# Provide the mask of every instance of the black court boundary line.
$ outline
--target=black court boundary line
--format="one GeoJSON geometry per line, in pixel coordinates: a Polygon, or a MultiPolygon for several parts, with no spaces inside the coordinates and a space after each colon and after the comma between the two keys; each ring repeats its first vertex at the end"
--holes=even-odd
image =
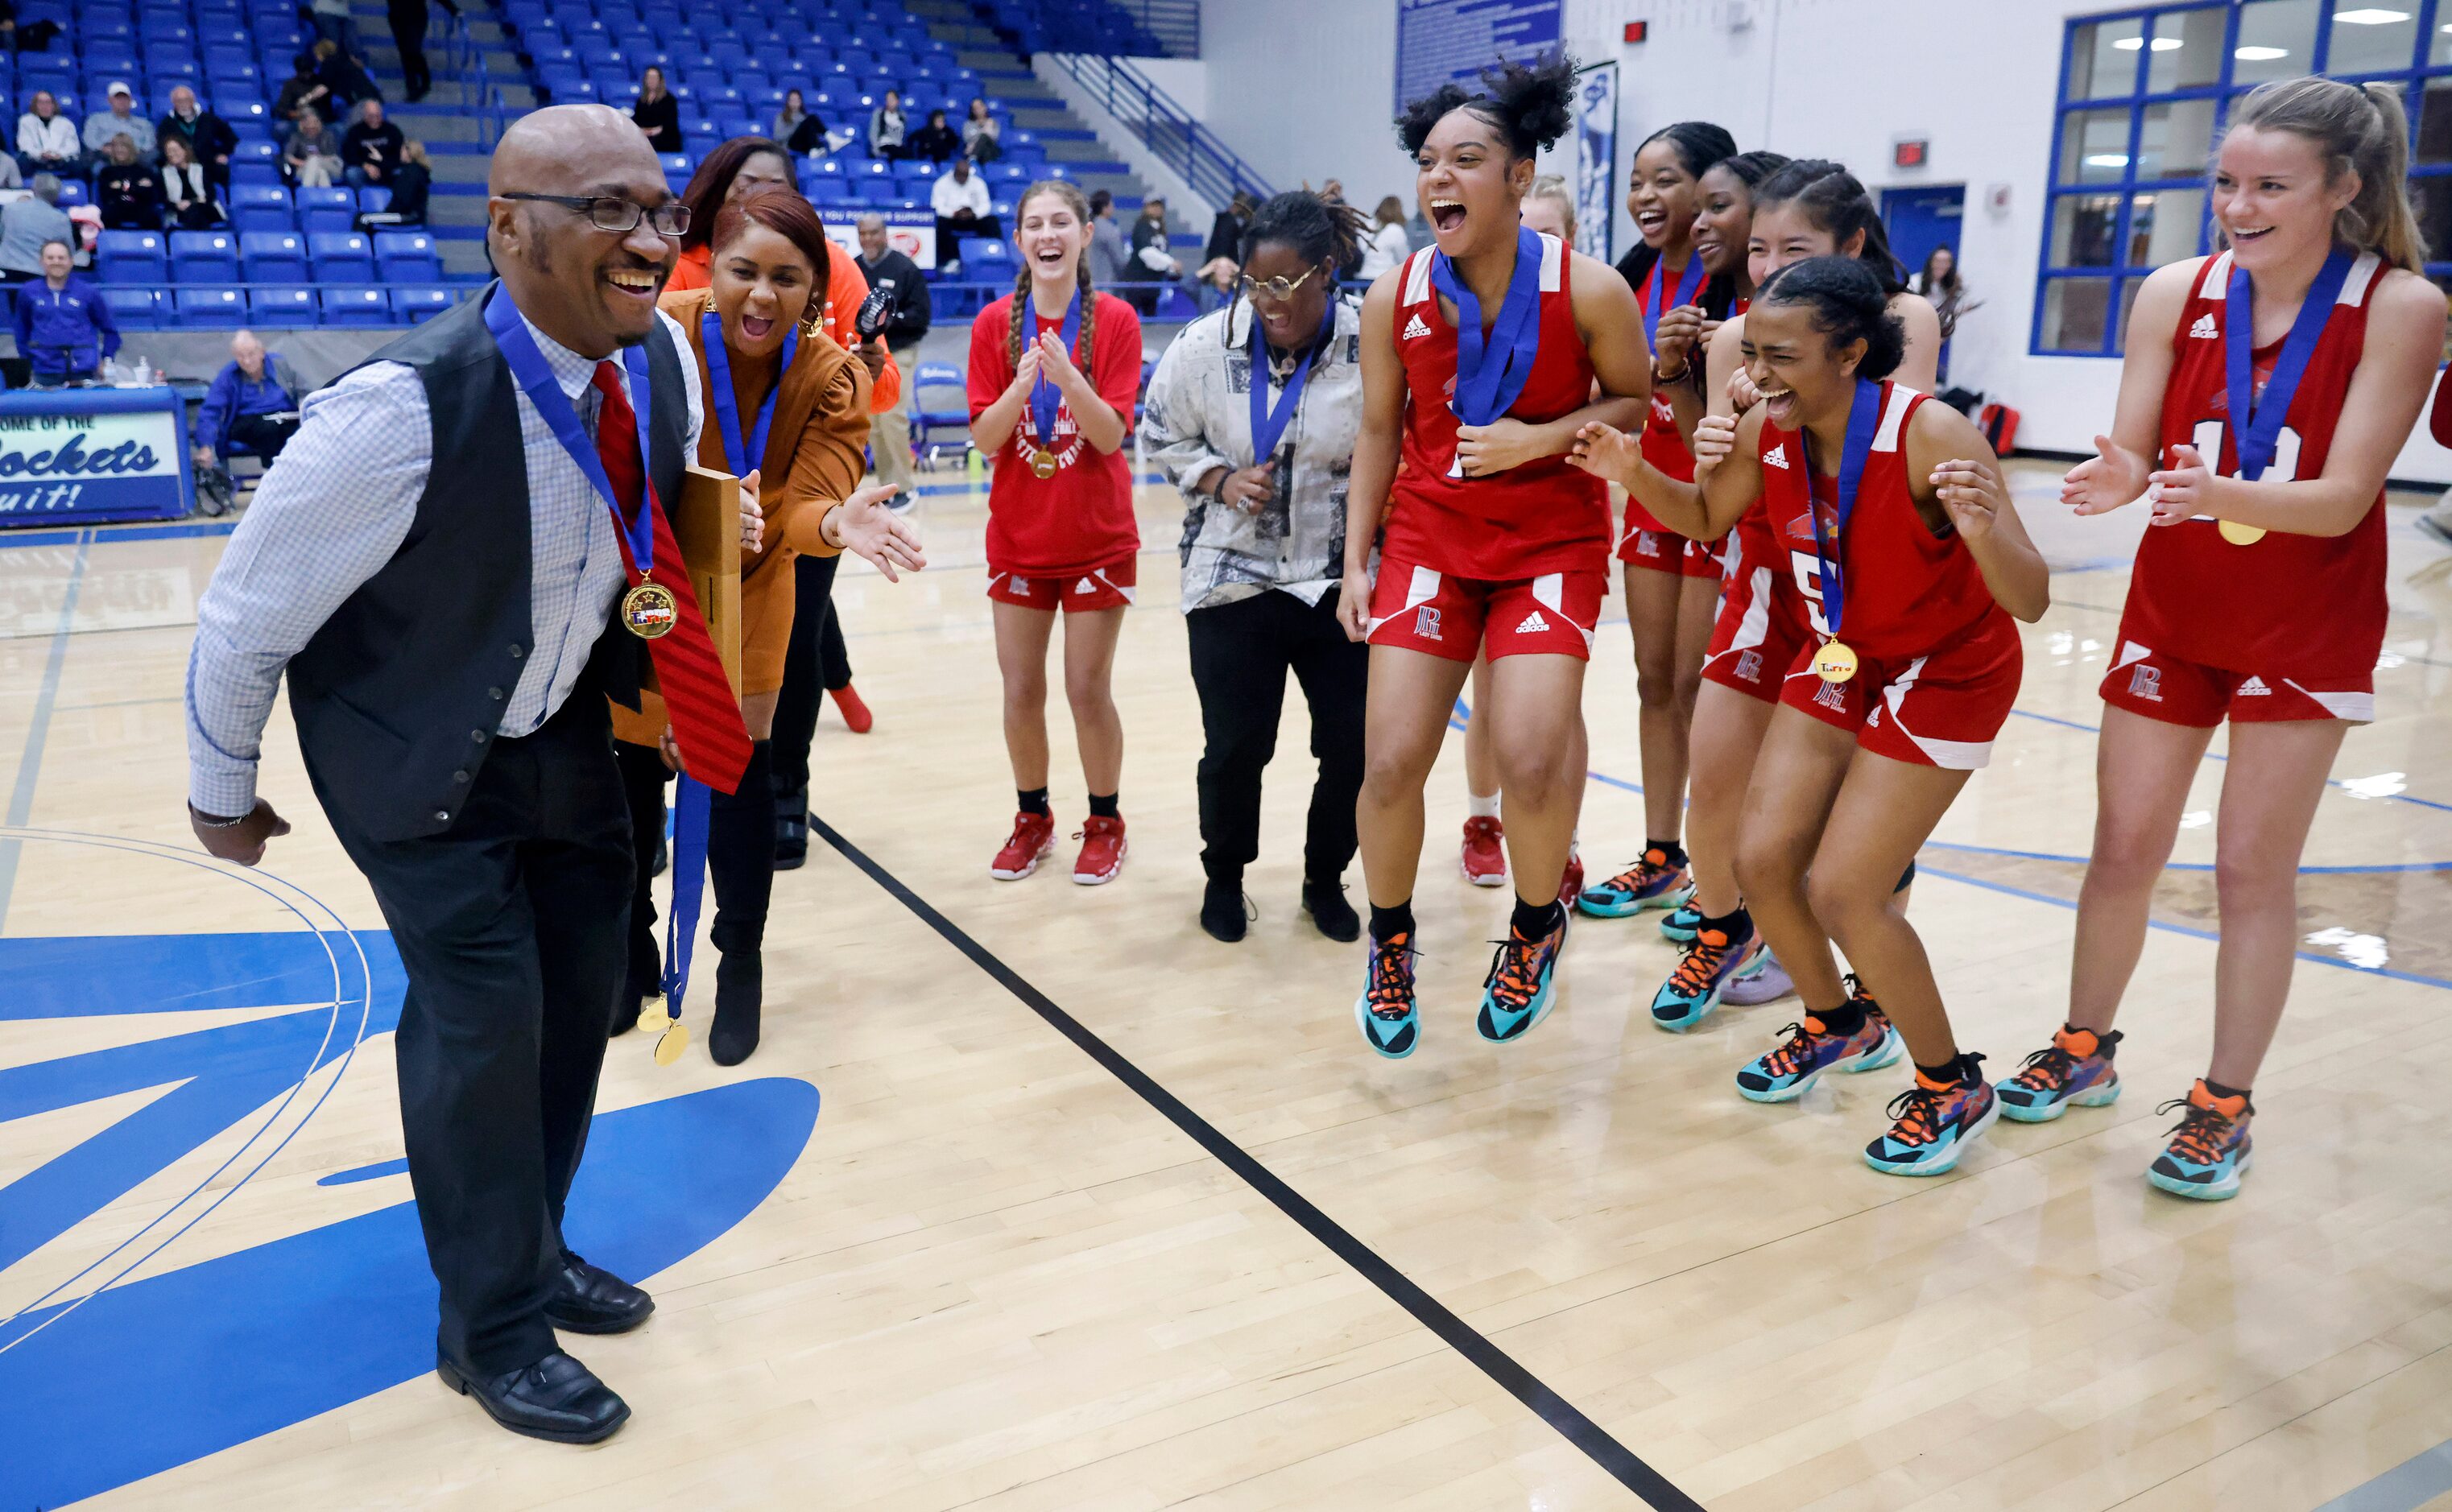
{"type": "Polygon", "coordinates": [[[1658,1512],[1704,1512],[1702,1506],[1501,1349],[1326,1214],[981,945],[814,813],[809,825],[821,838],[960,952],[1336,1256],[1658,1512]]]}

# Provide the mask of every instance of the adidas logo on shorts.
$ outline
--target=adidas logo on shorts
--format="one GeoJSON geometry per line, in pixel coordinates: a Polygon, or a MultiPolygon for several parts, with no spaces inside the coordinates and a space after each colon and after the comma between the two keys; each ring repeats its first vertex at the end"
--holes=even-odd
{"type": "Polygon", "coordinates": [[[2218,339],[2220,333],[2213,316],[2208,312],[2200,316],[2197,322],[2192,324],[2189,333],[2190,339],[2218,339]]]}
{"type": "Polygon", "coordinates": [[[1790,465],[1785,454],[1785,442],[1771,452],[1763,456],[1761,463],[1765,466],[1787,470],[1790,465]]]}
{"type": "Polygon", "coordinates": [[[1529,614],[1515,628],[1515,634],[1522,635],[1547,632],[1552,627],[1537,609],[1529,614]]]}
{"type": "Polygon", "coordinates": [[[2271,696],[2273,690],[2260,677],[2251,675],[2237,688],[2237,695],[2242,697],[2260,696],[2271,696]]]}
{"type": "Polygon", "coordinates": [[[1423,320],[1417,311],[1411,319],[1402,333],[1402,339],[1410,340],[1432,335],[1431,329],[1423,320]]]}
{"type": "Polygon", "coordinates": [[[1084,595],[1089,595],[1097,593],[1097,586],[1091,579],[1085,577],[1078,580],[1074,591],[1078,594],[1084,595]]]}

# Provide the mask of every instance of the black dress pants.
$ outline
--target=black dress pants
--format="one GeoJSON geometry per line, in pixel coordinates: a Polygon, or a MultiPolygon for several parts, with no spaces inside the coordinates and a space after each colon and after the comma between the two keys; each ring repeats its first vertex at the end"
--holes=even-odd
{"type": "Polygon", "coordinates": [[[621,980],[633,865],[629,826],[603,697],[578,691],[532,736],[497,740],[452,828],[439,836],[383,842],[362,835],[326,797],[325,806],[342,844],[371,884],[405,969],[407,988],[395,1040],[408,1171],[441,1302],[438,1342],[445,1356],[480,1375],[524,1367],[559,1346],[543,1311],[563,1255],[563,1208],[585,1144],[615,993],[621,980]]]}
{"type": "Polygon", "coordinates": [[[802,556],[795,559],[795,617],[772,731],[771,782],[774,804],[786,815],[805,812],[809,774],[809,754],[824,693],[848,686],[853,678],[846,648],[830,595],[841,558],[802,556]]]}
{"type": "MultiPolygon", "coordinates": [[[[753,742],[751,759],[735,793],[710,792],[707,869],[716,909],[710,939],[724,953],[760,951],[771,899],[775,844],[775,796],[770,778],[771,742],[753,742]]],[[[663,953],[657,927],[659,914],[652,900],[653,860],[665,819],[666,787],[672,776],[656,749],[617,741],[615,748],[630,815],[636,877],[630,903],[627,981],[623,991],[634,997],[652,996],[660,991],[663,953]]],[[[690,1001],[706,1002],[703,992],[692,992],[690,1001]]]]}
{"type": "Polygon", "coordinates": [[[1355,809],[1362,779],[1368,649],[1348,639],[1335,619],[1339,589],[1332,587],[1317,606],[1307,606],[1292,594],[1274,590],[1227,604],[1194,610],[1186,616],[1191,669],[1202,715],[1206,744],[1196,772],[1204,869],[1211,878],[1234,881],[1258,854],[1262,772],[1274,756],[1289,670],[1301,686],[1312,718],[1311,750],[1318,764],[1305,840],[1306,879],[1332,882],[1343,873],[1357,848],[1355,809]]]}

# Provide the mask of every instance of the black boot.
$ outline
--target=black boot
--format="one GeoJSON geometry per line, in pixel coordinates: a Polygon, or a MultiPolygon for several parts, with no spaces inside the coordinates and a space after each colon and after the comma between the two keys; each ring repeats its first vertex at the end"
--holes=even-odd
{"type": "Polygon", "coordinates": [[[1344,885],[1336,880],[1307,879],[1302,888],[1301,905],[1323,935],[1338,942],[1352,942],[1359,937],[1360,922],[1356,913],[1346,899],[1344,885]]]}
{"type": "Polygon", "coordinates": [[[757,948],[725,952],[718,963],[714,1016],[707,1039],[709,1054],[719,1066],[735,1067],[747,1059],[758,1047],[761,1031],[762,983],[762,960],[757,948]]]}
{"type": "Polygon", "coordinates": [[[807,789],[803,788],[795,793],[778,795],[776,804],[775,847],[774,869],[778,871],[797,870],[804,864],[808,840],[807,789]]]}
{"type": "Polygon", "coordinates": [[[1248,911],[1239,876],[1229,878],[1213,876],[1208,880],[1199,917],[1202,928],[1213,937],[1222,942],[1232,943],[1241,941],[1247,933],[1248,911]]]}
{"type": "Polygon", "coordinates": [[[762,981],[761,944],[771,896],[778,811],[771,785],[770,742],[753,743],[752,758],[734,795],[712,794],[709,820],[709,871],[718,910],[709,941],[720,953],[716,974],[715,1013],[706,1038],[710,1055],[719,1066],[738,1066],[756,1050],[760,1037],[762,981]]]}

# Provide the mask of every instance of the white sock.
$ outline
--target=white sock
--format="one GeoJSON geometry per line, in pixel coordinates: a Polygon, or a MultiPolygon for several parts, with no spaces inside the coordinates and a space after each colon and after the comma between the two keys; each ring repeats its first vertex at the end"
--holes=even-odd
{"type": "Polygon", "coordinates": [[[1483,817],[1499,818],[1501,798],[1498,795],[1483,795],[1468,793],[1468,808],[1469,817],[1479,818],[1483,817]]]}

